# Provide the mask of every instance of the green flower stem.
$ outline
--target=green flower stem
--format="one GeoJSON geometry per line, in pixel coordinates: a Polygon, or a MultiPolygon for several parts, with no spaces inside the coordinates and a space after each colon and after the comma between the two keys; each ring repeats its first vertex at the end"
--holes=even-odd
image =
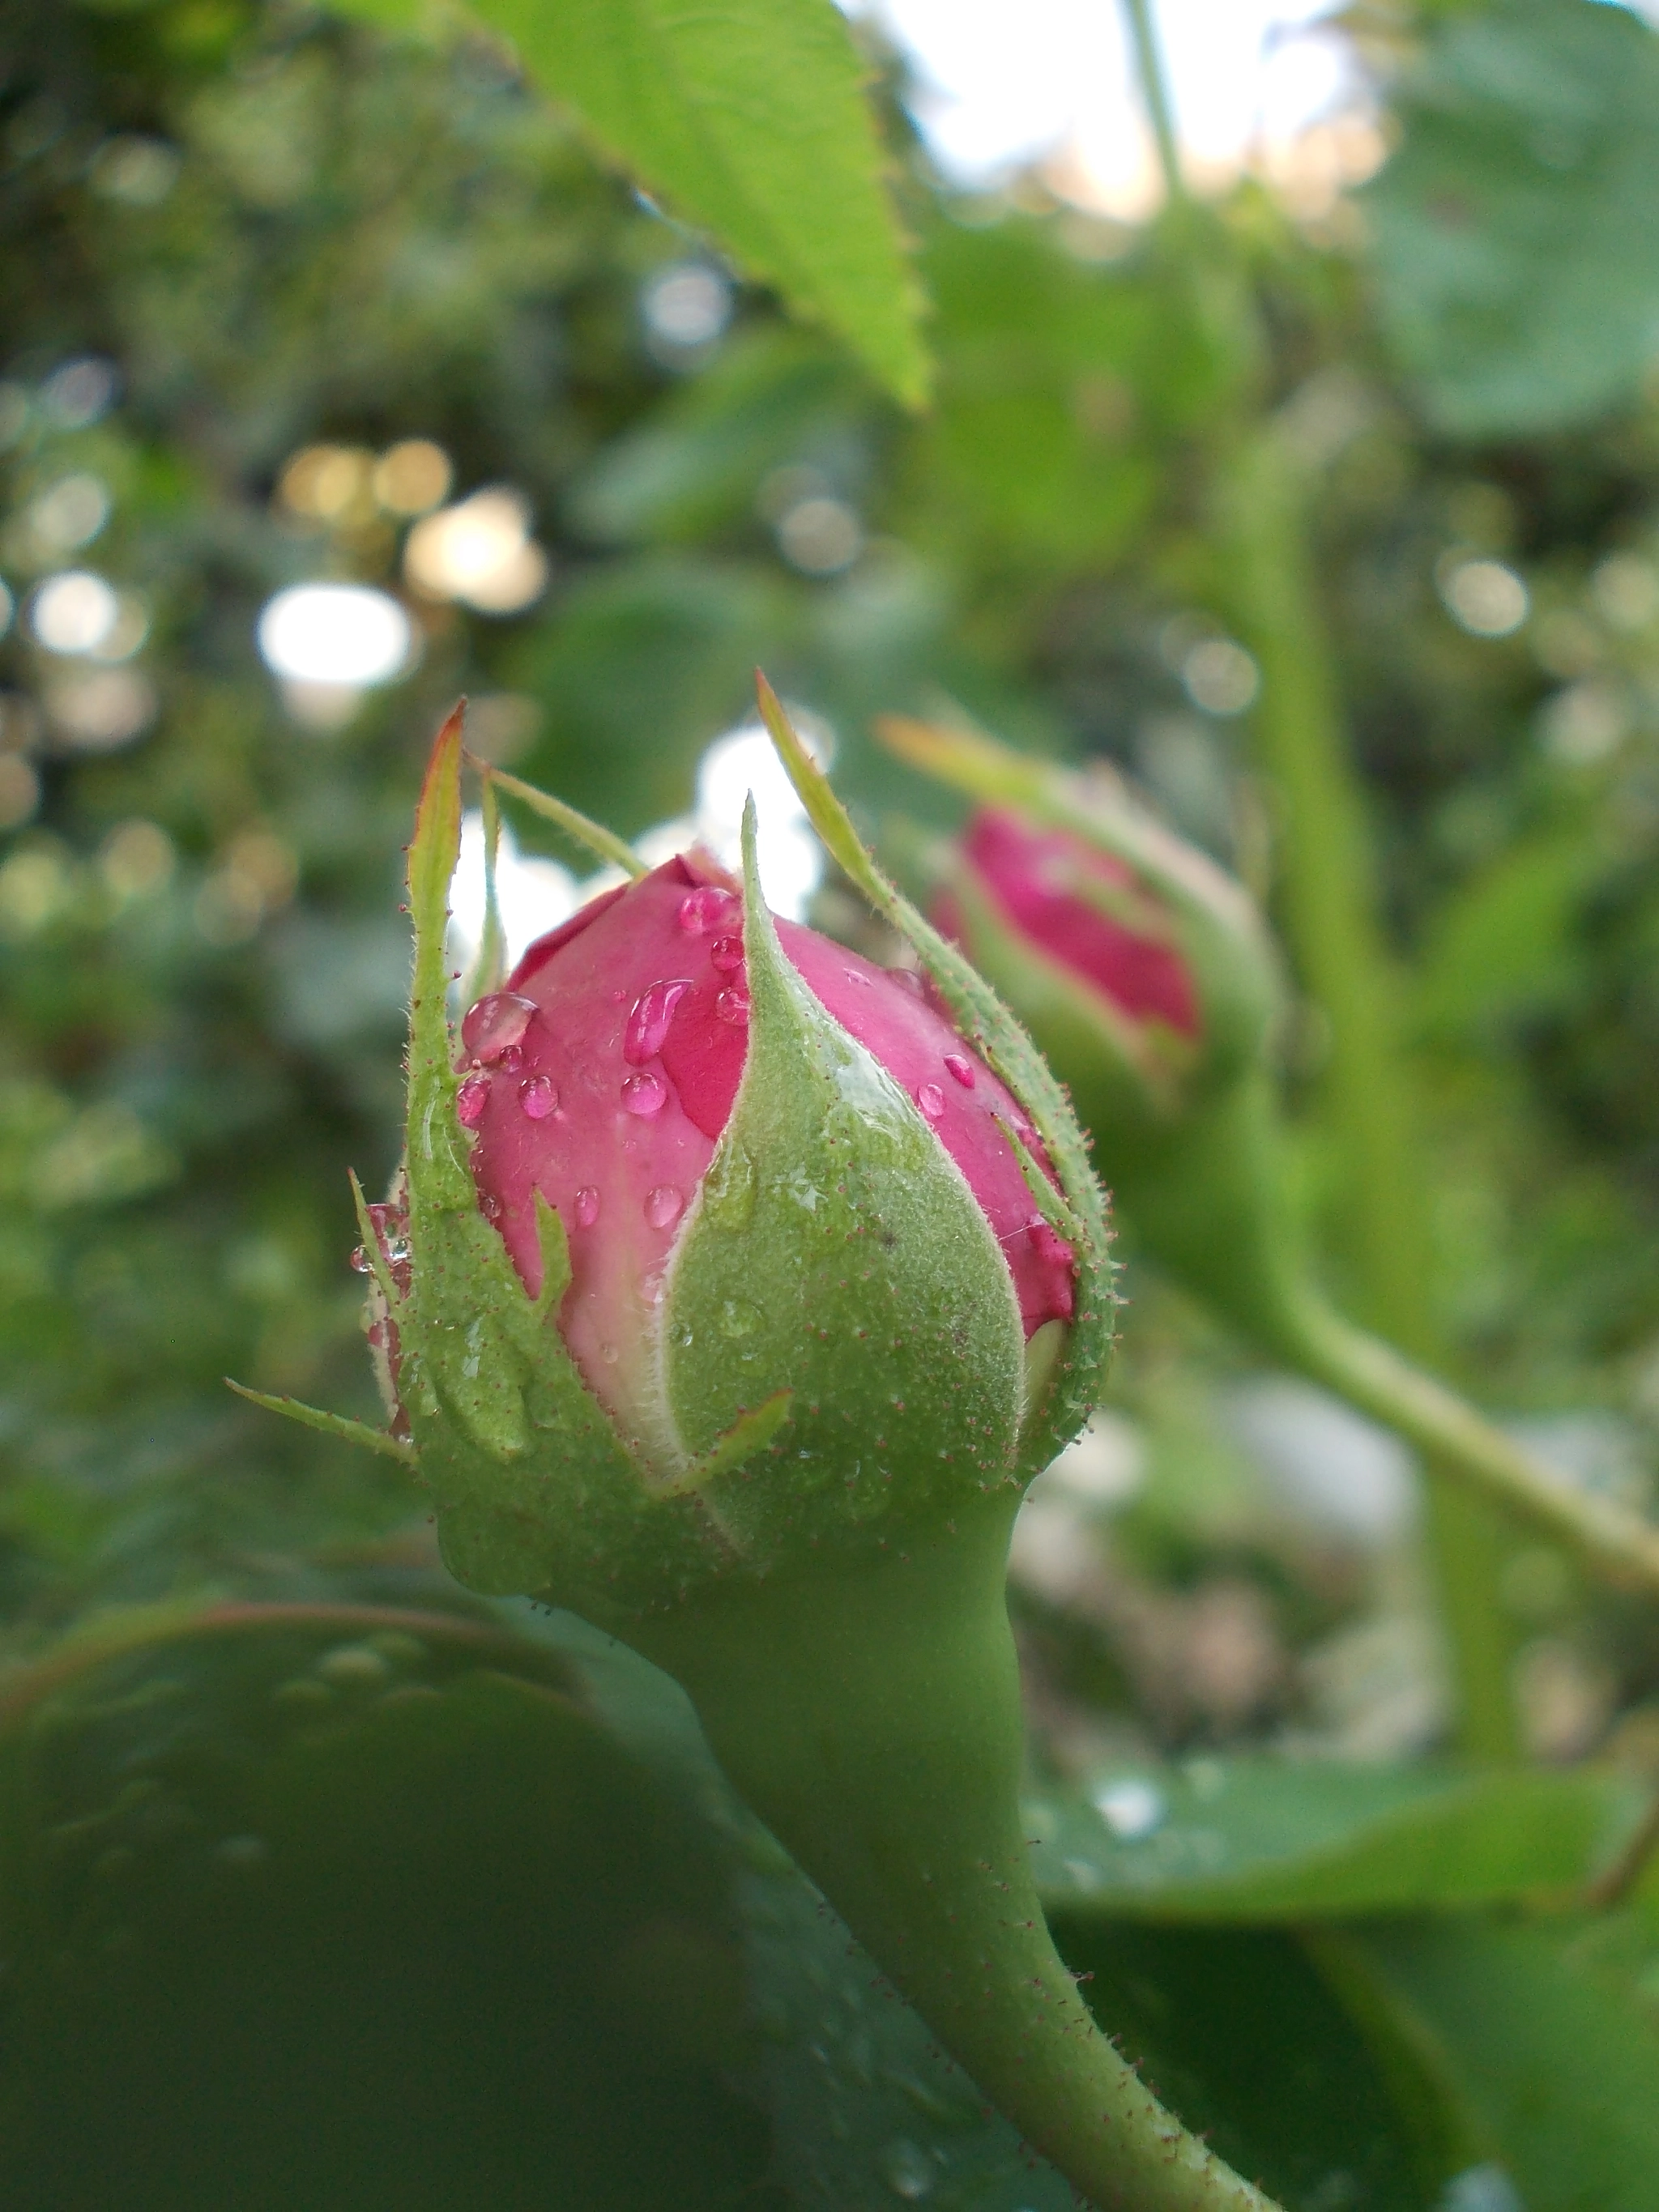
{"type": "Polygon", "coordinates": [[[1440,1496],[1455,1482],[1477,1492],[1484,1509],[1520,1517],[1581,1556],[1613,1581],[1659,1591],[1659,1528],[1625,1508],[1571,1486],[1462,1399],[1376,1337],[1342,1319],[1315,1286],[1305,1257],[1285,1226],[1290,1216],[1272,1091],[1265,1073],[1193,1121],[1175,1128],[1155,1155],[1136,1160],[1133,1214],[1140,1235],[1180,1280],[1206,1300],[1271,1357],[1340,1395],[1416,1446],[1438,1472],[1440,1496]]]}
{"type": "MultiPolygon", "coordinates": [[[[1221,507],[1241,620],[1263,672],[1255,731],[1261,761],[1286,803],[1279,851],[1279,883],[1287,929],[1303,976],[1333,1025],[1325,1089],[1344,1158],[1347,1215],[1367,1318],[1413,1357],[1432,1362],[1443,1354],[1428,1297],[1433,1261],[1413,1085],[1401,1035],[1396,980],[1376,923],[1376,872],[1360,790],[1350,763],[1333,657],[1313,572],[1304,471],[1271,427],[1243,439],[1223,478],[1221,507]]],[[[1510,1680],[1513,1638],[1497,1597],[1504,1531],[1489,1506],[1450,1486],[1423,1423],[1413,1433],[1427,1451],[1429,1540],[1449,1635],[1460,1736],[1467,1751],[1492,1759],[1512,1759],[1519,1749],[1510,1680]]]]}
{"type": "Polygon", "coordinates": [[[959,1515],[956,1526],[850,1552],[843,1567],[823,1558],[811,1575],[787,1577],[653,1621],[629,1638],[686,1687],[726,1773],[981,2090],[1095,2204],[1117,2212],[1267,2212],[1271,2201],[1230,2170],[1164,2110],[1095,2024],[1050,1940],[1029,1870],[1018,1802],[1022,1736],[1018,1665],[1003,1594],[1012,1495],[959,1515]]]}

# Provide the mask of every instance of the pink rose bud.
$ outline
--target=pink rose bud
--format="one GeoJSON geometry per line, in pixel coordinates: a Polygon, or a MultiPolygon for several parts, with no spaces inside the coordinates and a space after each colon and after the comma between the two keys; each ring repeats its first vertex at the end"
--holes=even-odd
{"type": "MultiPolygon", "coordinates": [[[[652,1317],[743,1079],[751,1018],[742,954],[742,903],[736,884],[704,856],[693,852],[594,902],[529,949],[506,986],[466,1014],[461,1036],[508,1039],[508,1052],[492,1047],[459,1086],[458,1115],[477,1135],[471,1163],[483,1203],[532,1297],[543,1279],[537,1193],[558,1212],[568,1243],[572,1279],[559,1308],[558,1326],[588,1385],[631,1437],[649,1436],[647,1371],[659,1356],[652,1317]]],[[[827,1012],[881,1065],[914,1103],[975,1197],[1008,1265],[1025,1337],[1073,1312],[1073,1255],[1036,1207],[1008,1131],[1041,1153],[1029,1120],[1007,1090],[906,976],[902,979],[805,927],[777,922],[782,951],[827,1012]]]]}
{"type": "Polygon", "coordinates": [[[1261,1060],[1279,989],[1274,954],[1249,896],[1204,854],[1159,823],[1103,766],[1081,773],[1011,751],[987,739],[890,717],[881,727],[889,744],[908,760],[981,799],[963,833],[934,858],[933,915],[1003,994],[1073,1091],[1085,1124],[1116,1146],[1170,1129],[1261,1060]]]}

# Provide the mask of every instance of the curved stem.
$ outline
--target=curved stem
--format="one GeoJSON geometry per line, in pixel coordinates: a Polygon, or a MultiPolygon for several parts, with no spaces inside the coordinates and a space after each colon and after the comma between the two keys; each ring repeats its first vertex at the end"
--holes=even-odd
{"type": "Polygon", "coordinates": [[[1126,7],[1139,77],[1154,137],[1166,194],[1171,206],[1184,201],[1186,195],[1169,85],[1151,0],[1126,0],[1126,7]]]}
{"type": "Polygon", "coordinates": [[[1310,1297],[1297,1322],[1304,1371],[1399,1432],[1439,1463],[1600,1568],[1613,1580],[1659,1591],[1659,1528],[1612,1501],[1570,1486],[1448,1389],[1417,1369],[1385,1343],[1346,1322],[1322,1303],[1310,1297]]]}
{"type": "Polygon", "coordinates": [[[1615,1582],[1659,1590],[1659,1527],[1626,1508],[1572,1486],[1459,1396],[1382,1340],[1338,1316],[1317,1290],[1290,1223],[1272,1091],[1264,1074],[1215,1103],[1204,1116],[1170,1132],[1156,1153],[1136,1157],[1119,1180],[1125,1211],[1161,1264],[1262,1350],[1394,1430],[1424,1454],[1436,1486],[1460,1485],[1568,1547],[1615,1582]]]}
{"type": "Polygon", "coordinates": [[[686,1687],[726,1774],[986,2095],[1097,2205],[1126,2212],[1272,2212],[1271,2201],[1231,2171],[1164,2109],[1095,2023],[1052,1943],[1030,1875],[1018,1803],[1022,1735],[1017,1663],[1003,1590],[1012,1495],[988,1500],[950,1532],[891,1539],[875,1558],[862,1549],[844,1567],[745,1591],[644,1628],[630,1640],[686,1687]]]}

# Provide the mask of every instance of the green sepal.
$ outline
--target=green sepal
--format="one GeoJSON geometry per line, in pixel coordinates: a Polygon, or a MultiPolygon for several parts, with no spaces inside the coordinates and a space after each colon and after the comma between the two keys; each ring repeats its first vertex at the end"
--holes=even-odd
{"type": "Polygon", "coordinates": [[[757,676],[760,711],[793,784],[830,855],[916,952],[960,1028],[1030,1115],[1054,1167],[1077,1232],[1066,1231],[1075,1247],[1077,1269],[1074,1317],[1047,1395],[1029,1409],[1020,1440],[1018,1471],[1022,1480],[1031,1479],[1079,1432],[1099,1397],[1113,1339],[1115,1298],[1106,1199],[1090,1167],[1086,1141],[1065,1094],[1021,1026],[974,967],[895,889],[863,845],[839,799],[800,741],[765,678],[757,676]]]}
{"type": "Polygon", "coordinates": [[[728,1432],[664,1486],[659,1494],[672,1498],[690,1495],[708,1486],[718,1477],[738,1470],[773,1440],[787,1421],[795,1394],[788,1389],[780,1390],[751,1412],[744,1413],[728,1432]]]}
{"type": "Polygon", "coordinates": [[[501,989],[507,970],[506,939],[498,902],[497,878],[500,833],[500,814],[493,775],[486,772],[480,781],[483,840],[484,919],[475,962],[463,990],[468,1004],[501,989]]]}
{"type": "Polygon", "coordinates": [[[350,1418],[315,1408],[289,1396],[261,1393],[225,1376],[226,1385],[242,1399],[316,1431],[374,1451],[413,1469],[420,1464],[415,1448],[386,1432],[350,1418]]]}
{"type": "Polygon", "coordinates": [[[904,1091],[823,1007],[787,959],[759,891],[751,807],[744,829],[744,945],[751,1010],[744,1075],[730,1117],[676,1252],[665,1291],[665,1365],[670,1413],[688,1454],[708,1453],[748,1414],[786,1389],[794,1393],[787,1439],[706,1480],[700,1493],[753,1571],[782,1572],[832,1547],[876,1543],[1012,1484],[1023,1394],[1023,1334],[1012,1279],[1000,1248],[965,1179],[904,1091]]]}
{"type": "Polygon", "coordinates": [[[434,1494],[441,1550],[457,1579],[488,1595],[535,1593],[602,1621],[619,1623],[678,1602],[691,1587],[731,1567],[733,1550],[701,1492],[673,1497],[654,1481],[586,1385],[556,1324],[571,1273],[563,1224],[543,1199],[537,1208],[544,1278],[538,1297],[529,1296],[495,1228],[481,1213],[470,1163],[470,1139],[459,1121],[443,954],[448,887],[459,848],[461,749],[459,709],[438,738],[420,802],[408,869],[416,947],[410,1026],[407,1156],[410,1291],[397,1309],[404,1397],[424,1480],[434,1494]]]}
{"type": "Polygon", "coordinates": [[[355,1170],[347,1170],[364,1261],[384,1299],[389,1316],[397,1316],[404,1301],[390,1271],[359,1179],[355,1170]]]}
{"type": "Polygon", "coordinates": [[[555,824],[601,860],[621,868],[629,878],[637,880],[648,872],[647,865],[623,839],[566,803],[515,776],[469,755],[468,759],[483,775],[486,791],[495,785],[555,824]]]}

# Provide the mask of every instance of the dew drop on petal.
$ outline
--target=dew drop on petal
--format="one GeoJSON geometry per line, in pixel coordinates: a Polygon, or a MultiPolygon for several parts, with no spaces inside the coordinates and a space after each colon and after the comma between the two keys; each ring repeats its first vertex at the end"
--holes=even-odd
{"type": "Polygon", "coordinates": [[[720,992],[715,1000],[714,1012],[719,1020],[735,1027],[746,1027],[750,1016],[750,999],[747,988],[741,984],[734,984],[720,992]]]}
{"type": "Polygon", "coordinates": [[[919,998],[924,997],[926,988],[922,977],[914,969],[900,967],[885,970],[889,978],[914,996],[919,998]]]}
{"type": "Polygon", "coordinates": [[[644,1215],[648,1227],[661,1230],[672,1226],[683,1211],[684,1201],[682,1193],[676,1187],[665,1185],[654,1188],[648,1192],[644,1201],[644,1215]]]}
{"type": "Polygon", "coordinates": [[[537,1009],[532,1000],[505,991],[489,994],[477,1000],[465,1016],[461,1027],[461,1041],[467,1055],[483,1065],[490,1065],[520,1042],[537,1009]]]}
{"type": "Polygon", "coordinates": [[[871,988],[872,979],[861,970],[849,968],[844,971],[847,981],[853,984],[866,988],[871,988]]]}
{"type": "Polygon", "coordinates": [[[973,1063],[964,1056],[957,1054],[948,1054],[944,1056],[944,1066],[951,1077],[963,1088],[970,1090],[975,1087],[976,1078],[973,1063]]]}
{"type": "Polygon", "coordinates": [[[625,1111],[641,1118],[651,1118],[659,1113],[668,1099],[667,1087],[662,1078],[652,1071],[647,1070],[626,1079],[621,1087],[621,1102],[625,1111]]]}
{"type": "Polygon", "coordinates": [[[927,1082],[920,1085],[915,1094],[917,1106],[925,1118],[931,1121],[936,1121],[941,1118],[945,1111],[945,1097],[942,1090],[937,1084],[927,1082]]]}
{"type": "Polygon", "coordinates": [[[715,969],[723,974],[733,974],[743,967],[744,957],[743,939],[735,935],[723,935],[714,939],[710,947],[710,960],[715,969]]]}
{"type": "Polygon", "coordinates": [[[696,935],[722,927],[736,916],[740,903],[735,893],[716,885],[702,885],[692,890],[681,901],[677,915],[679,927],[688,934],[696,935]]]}
{"type": "Polygon", "coordinates": [[[662,1050],[678,1001],[691,987],[690,978],[656,981],[636,1000],[628,1018],[623,1045],[623,1058],[630,1066],[641,1066],[662,1050]]]}
{"type": "Polygon", "coordinates": [[[489,1081],[482,1075],[474,1075],[462,1083],[457,1095],[456,1115],[462,1126],[470,1128],[476,1127],[482,1119],[489,1097],[489,1081]]]}
{"type": "Polygon", "coordinates": [[[507,1048],[501,1056],[500,1066],[503,1072],[510,1074],[518,1073],[524,1062],[524,1054],[521,1045],[514,1044],[507,1048]]]}
{"type": "Polygon", "coordinates": [[[544,1073],[526,1078],[519,1088],[518,1098],[520,1109],[526,1117],[533,1121],[543,1121],[556,1109],[558,1104],[558,1093],[550,1077],[544,1073]]]}
{"type": "Polygon", "coordinates": [[[641,1275],[638,1286],[641,1298],[647,1306],[654,1307],[661,1302],[664,1292],[664,1276],[661,1269],[653,1269],[641,1275]]]}
{"type": "Polygon", "coordinates": [[[619,1349],[614,1343],[605,1342],[600,1346],[600,1357],[606,1365],[617,1365],[620,1356],[619,1349]]]}
{"type": "Polygon", "coordinates": [[[492,1193],[485,1193],[480,1197],[479,1208],[484,1218],[494,1223],[499,1222],[504,1210],[501,1200],[492,1193]]]}
{"type": "Polygon", "coordinates": [[[364,1246],[359,1245],[350,1253],[349,1264],[353,1270],[363,1275],[371,1273],[371,1263],[364,1246]]]}
{"type": "Polygon", "coordinates": [[[574,1203],[574,1213],[576,1224],[582,1228],[591,1228],[598,1222],[600,1211],[600,1194],[597,1188],[589,1186],[579,1188],[575,1194],[574,1203]]]}

